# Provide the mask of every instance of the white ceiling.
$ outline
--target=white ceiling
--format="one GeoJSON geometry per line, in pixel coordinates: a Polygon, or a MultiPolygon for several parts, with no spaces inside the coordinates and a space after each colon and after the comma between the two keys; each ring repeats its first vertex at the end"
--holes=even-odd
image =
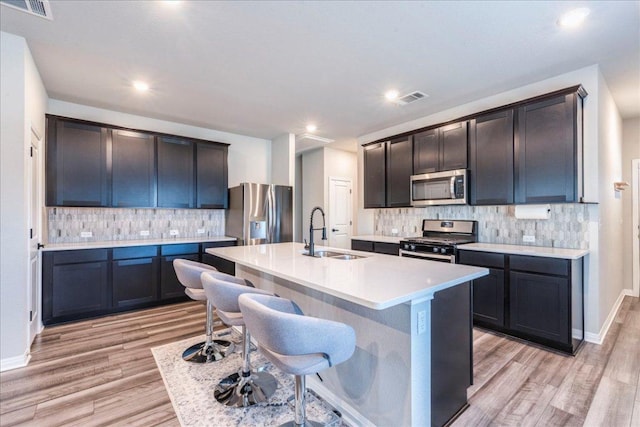
{"type": "Polygon", "coordinates": [[[276,1],[238,2],[185,1],[173,8],[160,1],[75,1],[52,1],[53,22],[5,7],[0,7],[0,30],[26,37],[50,98],[268,139],[289,132],[301,135],[307,122],[316,122],[318,135],[336,140],[337,147],[355,146],[356,137],[595,63],[598,63],[623,117],[640,116],[640,1],[504,1],[346,2],[276,1]],[[555,24],[562,13],[583,5],[592,10],[584,26],[569,32],[555,24]],[[393,87],[402,94],[419,89],[430,97],[401,108],[385,102],[382,94],[393,87]],[[148,80],[152,90],[143,95],[131,90],[131,80],[148,80]]]}

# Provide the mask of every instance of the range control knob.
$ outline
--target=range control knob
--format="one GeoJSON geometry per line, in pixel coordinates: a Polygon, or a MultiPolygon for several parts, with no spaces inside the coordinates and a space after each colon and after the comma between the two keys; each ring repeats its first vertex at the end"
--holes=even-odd
{"type": "Polygon", "coordinates": [[[417,250],[416,249],[416,246],[413,244],[410,245],[410,250],[413,251],[417,250]]]}
{"type": "Polygon", "coordinates": [[[445,247],[441,247],[440,249],[440,253],[445,254],[446,254],[447,250],[445,247]]]}
{"type": "Polygon", "coordinates": [[[409,250],[410,246],[410,245],[406,243],[404,244],[403,245],[403,249],[405,250],[409,250]]]}
{"type": "Polygon", "coordinates": [[[433,247],[432,250],[435,254],[436,253],[439,251],[438,247],[433,247]]]}

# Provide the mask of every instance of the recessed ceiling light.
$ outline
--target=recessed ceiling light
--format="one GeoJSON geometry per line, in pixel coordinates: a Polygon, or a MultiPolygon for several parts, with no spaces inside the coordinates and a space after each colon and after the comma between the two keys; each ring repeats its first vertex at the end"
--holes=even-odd
{"type": "Polygon", "coordinates": [[[578,26],[583,23],[586,17],[590,14],[590,10],[587,8],[578,8],[568,12],[561,16],[558,21],[558,25],[568,28],[574,28],[578,26]]]}
{"type": "Polygon", "coordinates": [[[306,126],[306,130],[309,132],[315,132],[317,130],[317,126],[314,124],[309,124],[306,126]]]}
{"type": "Polygon", "coordinates": [[[399,93],[397,90],[390,90],[385,93],[385,98],[390,101],[394,100],[398,97],[399,93]]]}
{"type": "Polygon", "coordinates": [[[140,81],[134,81],[133,83],[133,87],[137,90],[141,92],[144,92],[149,90],[149,86],[147,83],[140,81]]]}
{"type": "Polygon", "coordinates": [[[179,0],[164,0],[161,2],[165,5],[170,6],[177,6],[182,2],[179,0]]]}

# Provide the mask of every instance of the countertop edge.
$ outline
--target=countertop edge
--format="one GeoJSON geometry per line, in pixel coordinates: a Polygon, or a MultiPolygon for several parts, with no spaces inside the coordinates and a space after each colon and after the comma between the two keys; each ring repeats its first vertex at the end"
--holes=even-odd
{"type": "Polygon", "coordinates": [[[575,260],[579,259],[589,254],[589,249],[583,249],[553,248],[548,247],[530,246],[484,243],[471,243],[457,246],[459,250],[499,253],[515,255],[531,256],[562,259],[575,260]]]}
{"type": "Polygon", "coordinates": [[[161,239],[113,241],[92,242],[58,243],[47,244],[40,250],[44,252],[70,250],[101,249],[139,246],[165,245],[176,244],[203,243],[225,241],[237,241],[237,238],[225,236],[211,236],[213,237],[170,239],[161,239]]]}

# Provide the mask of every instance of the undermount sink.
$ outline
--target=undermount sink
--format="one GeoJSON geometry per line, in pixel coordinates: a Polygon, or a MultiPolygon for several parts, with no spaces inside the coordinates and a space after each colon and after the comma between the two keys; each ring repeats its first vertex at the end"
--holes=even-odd
{"type": "Polygon", "coordinates": [[[365,256],[351,254],[339,252],[331,251],[315,251],[314,256],[321,258],[326,257],[334,259],[345,260],[351,260],[355,259],[366,258],[365,256]]]}

